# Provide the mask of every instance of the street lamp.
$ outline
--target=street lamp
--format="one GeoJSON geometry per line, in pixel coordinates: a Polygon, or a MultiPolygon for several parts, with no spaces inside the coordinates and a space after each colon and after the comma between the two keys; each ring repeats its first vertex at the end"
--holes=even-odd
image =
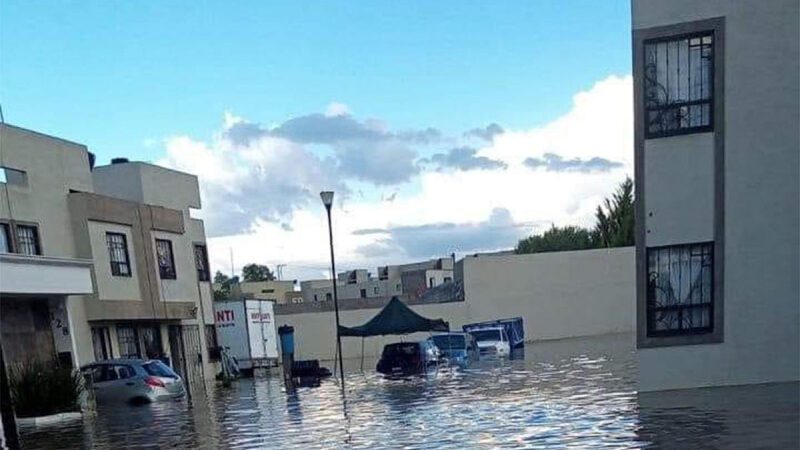
{"type": "Polygon", "coordinates": [[[340,322],[338,304],[338,299],[336,283],[336,276],[334,252],[331,216],[331,210],[334,193],[333,191],[321,191],[320,196],[326,209],[328,221],[330,249],[331,261],[331,274],[333,290],[334,307],[335,311],[336,325],[337,350],[342,392],[343,396],[345,393],[345,385],[342,358],[342,351],[341,338],[339,332],[340,322]]]}

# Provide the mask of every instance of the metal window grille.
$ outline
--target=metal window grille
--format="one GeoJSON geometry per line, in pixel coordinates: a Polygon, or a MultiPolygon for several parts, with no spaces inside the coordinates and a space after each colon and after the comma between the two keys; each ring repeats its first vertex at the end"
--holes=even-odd
{"type": "Polygon", "coordinates": [[[112,233],[108,232],[106,235],[106,241],[109,253],[111,272],[113,276],[131,277],[130,264],[126,236],[120,233],[112,233]]]}
{"type": "Polygon", "coordinates": [[[209,361],[219,361],[221,356],[221,350],[219,346],[218,341],[216,329],[215,325],[211,324],[212,325],[205,325],[205,334],[207,349],[208,351],[209,361]]]}
{"type": "Polygon", "coordinates": [[[648,267],[647,308],[647,336],[661,336],[709,333],[713,331],[713,269],[713,242],[696,244],[651,248],[647,249],[648,267]]]}
{"type": "Polygon", "coordinates": [[[138,333],[135,327],[128,326],[117,326],[117,334],[120,353],[120,358],[141,358],[138,333]]]}
{"type": "Polygon", "coordinates": [[[197,274],[199,281],[210,281],[210,273],[208,265],[207,249],[205,245],[194,245],[194,252],[197,274]]]}
{"type": "Polygon", "coordinates": [[[713,130],[713,82],[714,62],[713,47],[714,37],[713,32],[702,33],[670,38],[644,41],[644,71],[645,133],[647,138],[651,138],[713,130]]]}
{"type": "Polygon", "coordinates": [[[171,240],[156,239],[156,248],[159,271],[160,279],[176,279],[176,273],[171,240]]]}
{"type": "Polygon", "coordinates": [[[38,230],[36,226],[26,225],[16,225],[17,245],[18,253],[29,255],[41,255],[41,250],[39,240],[38,230]]]}

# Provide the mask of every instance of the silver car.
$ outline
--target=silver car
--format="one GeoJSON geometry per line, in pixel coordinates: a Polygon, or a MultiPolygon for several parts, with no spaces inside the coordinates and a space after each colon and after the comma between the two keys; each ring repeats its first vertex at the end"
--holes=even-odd
{"type": "Polygon", "coordinates": [[[184,397],[186,393],[183,381],[171,368],[160,361],[156,360],[126,359],[113,359],[100,361],[84,366],[81,371],[91,375],[95,397],[98,403],[140,403],[184,397]]]}

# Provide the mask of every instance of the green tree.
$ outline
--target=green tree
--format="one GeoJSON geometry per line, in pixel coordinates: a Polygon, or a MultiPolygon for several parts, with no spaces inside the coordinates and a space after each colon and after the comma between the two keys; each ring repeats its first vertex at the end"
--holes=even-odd
{"type": "Polygon", "coordinates": [[[275,280],[275,276],[268,266],[252,263],[244,266],[242,270],[242,274],[244,282],[269,281],[275,280]]]}
{"type": "Polygon", "coordinates": [[[232,286],[239,283],[239,278],[236,276],[230,277],[217,270],[214,277],[214,285],[213,297],[215,301],[226,300],[230,298],[232,286]]]}
{"type": "Polygon", "coordinates": [[[592,232],[592,238],[596,247],[605,248],[628,246],[634,245],[635,228],[634,223],[634,202],[633,181],[627,176],[610,199],[606,198],[603,204],[598,206],[595,214],[597,222],[592,232]]]}
{"type": "Polygon", "coordinates": [[[574,250],[580,250],[593,248],[593,244],[590,231],[584,228],[575,226],[557,227],[554,224],[551,228],[540,235],[534,235],[519,241],[517,246],[515,252],[519,254],[563,251],[574,250]]]}

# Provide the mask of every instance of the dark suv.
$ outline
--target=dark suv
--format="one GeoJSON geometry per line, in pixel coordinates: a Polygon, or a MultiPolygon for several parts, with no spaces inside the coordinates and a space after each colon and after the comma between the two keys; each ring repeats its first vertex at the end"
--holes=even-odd
{"type": "Polygon", "coordinates": [[[387,375],[405,375],[425,373],[429,368],[438,366],[440,355],[439,349],[429,340],[428,341],[396,343],[386,345],[376,368],[377,372],[387,375]]]}

